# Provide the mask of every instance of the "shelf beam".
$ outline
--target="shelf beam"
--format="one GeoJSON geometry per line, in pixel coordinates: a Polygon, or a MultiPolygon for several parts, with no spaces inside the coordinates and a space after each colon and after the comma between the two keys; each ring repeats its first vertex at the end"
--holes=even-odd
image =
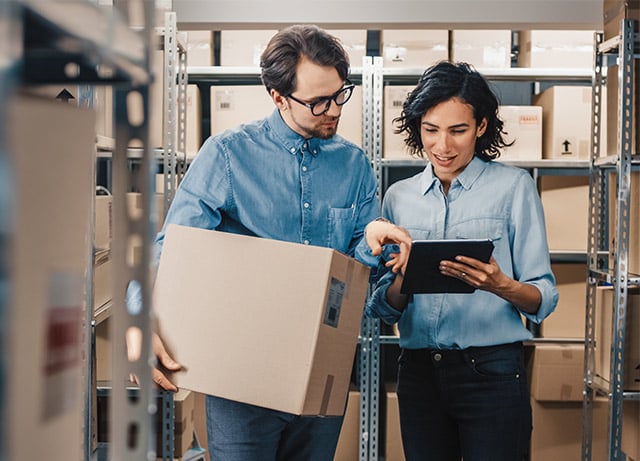
{"type": "Polygon", "coordinates": [[[274,1],[258,0],[173,0],[173,7],[176,12],[180,30],[225,29],[270,29],[298,23],[312,23],[329,28],[355,28],[378,29],[406,28],[453,29],[542,29],[601,30],[603,21],[603,5],[602,0],[399,0],[308,0],[303,4],[294,0],[278,0],[274,1]]]}

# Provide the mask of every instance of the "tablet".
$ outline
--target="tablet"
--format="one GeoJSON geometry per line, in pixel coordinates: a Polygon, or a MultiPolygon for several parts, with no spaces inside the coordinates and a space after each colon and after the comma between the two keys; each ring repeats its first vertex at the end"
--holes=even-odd
{"type": "Polygon", "coordinates": [[[473,293],[476,288],[455,277],[446,276],[440,273],[439,266],[441,260],[454,260],[457,255],[469,256],[487,263],[492,253],[494,246],[490,239],[450,239],[448,240],[417,240],[413,241],[401,288],[401,292],[405,294],[420,293],[473,293]]]}

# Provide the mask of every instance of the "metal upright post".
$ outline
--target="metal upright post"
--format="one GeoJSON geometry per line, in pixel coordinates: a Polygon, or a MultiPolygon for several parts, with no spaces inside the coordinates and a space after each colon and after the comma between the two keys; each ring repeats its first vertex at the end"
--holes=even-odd
{"type": "MultiPolygon", "coordinates": [[[[602,234],[602,223],[604,219],[602,215],[603,189],[604,189],[602,171],[594,165],[600,156],[600,132],[602,124],[603,57],[599,49],[603,37],[602,33],[594,33],[594,66],[592,80],[591,146],[589,200],[588,253],[588,269],[599,268],[598,252],[606,238],[602,234]]],[[[593,379],[595,335],[594,325],[597,279],[589,273],[586,295],[585,327],[584,370],[584,383],[582,425],[583,430],[582,455],[584,461],[591,461],[592,440],[593,396],[594,398],[593,379]]]]}
{"type": "MultiPolygon", "coordinates": [[[[116,118],[115,131],[116,139],[113,160],[114,175],[113,200],[114,220],[112,253],[114,266],[119,269],[114,271],[112,320],[113,374],[110,422],[111,446],[110,460],[119,461],[155,460],[154,418],[157,411],[156,395],[151,378],[151,368],[155,360],[151,346],[151,240],[153,229],[151,218],[153,169],[155,161],[149,141],[149,82],[116,89],[116,118]],[[141,169],[130,172],[128,168],[129,145],[133,139],[143,144],[141,169]],[[133,217],[128,211],[125,194],[131,190],[140,190],[142,198],[142,214],[133,217]],[[128,305],[126,301],[127,289],[133,286],[141,288],[141,306],[128,305]],[[141,100],[142,112],[134,121],[127,109],[133,99],[141,100]],[[128,391],[130,374],[135,374],[139,383],[139,391],[132,395],[128,391]]],[[[154,1],[124,2],[124,7],[144,9],[144,29],[140,33],[145,34],[145,67],[148,71],[151,53],[154,9],[154,1]]]]}
{"type": "Polygon", "coordinates": [[[634,116],[633,99],[634,45],[634,32],[633,21],[623,20],[621,26],[621,39],[619,49],[618,90],[618,111],[619,119],[618,156],[616,164],[617,176],[617,208],[616,213],[617,229],[614,290],[614,306],[610,369],[611,391],[611,403],[609,415],[609,431],[608,444],[610,461],[622,461],[624,457],[621,448],[622,426],[622,416],[624,393],[623,385],[626,324],[626,315],[628,300],[628,284],[629,220],[632,143],[632,127],[631,122],[634,116]]]}

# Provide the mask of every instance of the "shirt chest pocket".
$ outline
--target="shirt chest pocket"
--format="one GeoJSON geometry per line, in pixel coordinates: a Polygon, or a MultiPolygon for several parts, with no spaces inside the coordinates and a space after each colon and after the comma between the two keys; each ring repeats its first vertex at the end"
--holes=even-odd
{"type": "Polygon", "coordinates": [[[342,252],[346,252],[353,237],[355,225],[355,207],[349,207],[347,208],[329,208],[328,230],[329,240],[329,246],[342,252]]]}
{"type": "Polygon", "coordinates": [[[451,228],[449,235],[450,238],[463,239],[489,239],[495,242],[496,241],[501,239],[503,235],[503,220],[499,218],[474,218],[469,220],[459,223],[451,228]]]}

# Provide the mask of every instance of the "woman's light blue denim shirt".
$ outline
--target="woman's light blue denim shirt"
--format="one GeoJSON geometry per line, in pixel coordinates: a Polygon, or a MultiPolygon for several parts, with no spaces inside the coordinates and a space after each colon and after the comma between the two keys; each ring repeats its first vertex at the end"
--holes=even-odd
{"type": "Polygon", "coordinates": [[[538,324],[554,310],[559,298],[551,267],[542,205],[533,179],[526,171],[497,162],[486,162],[475,157],[465,169],[452,182],[447,196],[443,193],[442,184],[434,174],[430,164],[418,175],[391,185],[384,197],[382,212],[384,216],[410,231],[413,239],[490,238],[495,246],[493,254],[502,271],[511,278],[536,286],[541,294],[541,305],[535,315],[523,313],[507,301],[489,292],[477,290],[472,294],[414,294],[404,312],[399,312],[386,302],[386,290],[396,275],[386,273],[379,282],[366,307],[367,315],[378,317],[390,324],[398,322],[401,348],[450,348],[455,349],[511,343],[533,337],[523,323],[521,314],[538,324]]]}

